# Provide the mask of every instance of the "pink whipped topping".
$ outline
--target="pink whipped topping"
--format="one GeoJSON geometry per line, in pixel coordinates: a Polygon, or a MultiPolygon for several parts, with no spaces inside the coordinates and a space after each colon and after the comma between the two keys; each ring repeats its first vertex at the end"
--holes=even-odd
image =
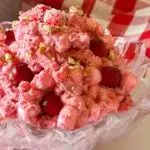
{"type": "Polygon", "coordinates": [[[56,127],[69,130],[73,130],[94,122],[111,113],[128,110],[133,104],[130,94],[131,90],[136,86],[136,78],[134,74],[128,71],[124,64],[124,61],[114,46],[114,38],[109,34],[105,35],[104,31],[100,24],[96,23],[93,19],[86,17],[83,13],[81,9],[75,7],[71,7],[68,13],[64,11],[54,9],[44,5],[39,5],[26,12],[21,12],[18,21],[14,21],[11,30],[6,31],[2,28],[0,28],[0,116],[2,119],[17,118],[34,127],[39,128],[52,128],[56,127]]]}

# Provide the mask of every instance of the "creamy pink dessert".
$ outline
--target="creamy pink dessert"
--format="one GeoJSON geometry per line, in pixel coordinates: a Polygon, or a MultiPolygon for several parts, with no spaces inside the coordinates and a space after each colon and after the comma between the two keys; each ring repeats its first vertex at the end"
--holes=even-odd
{"type": "Polygon", "coordinates": [[[0,116],[2,120],[14,118],[17,118],[34,127],[45,129],[56,127],[69,130],[73,130],[94,122],[111,113],[128,110],[133,104],[130,94],[131,90],[136,86],[136,78],[134,74],[128,71],[123,60],[118,51],[114,46],[114,39],[112,35],[105,33],[101,25],[96,22],[93,19],[86,17],[81,9],[72,6],[68,12],[54,9],[44,5],[38,5],[27,12],[21,12],[18,21],[14,21],[11,30],[5,30],[0,27],[0,116]]]}

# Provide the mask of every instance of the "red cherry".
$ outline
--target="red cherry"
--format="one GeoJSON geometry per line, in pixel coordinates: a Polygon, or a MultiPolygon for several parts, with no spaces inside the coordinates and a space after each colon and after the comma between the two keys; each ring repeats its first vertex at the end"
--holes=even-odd
{"type": "Polygon", "coordinates": [[[10,45],[14,40],[15,42],[15,36],[13,31],[11,30],[9,30],[5,32],[6,35],[5,44],[10,45]]]}
{"type": "Polygon", "coordinates": [[[14,81],[18,84],[22,81],[29,81],[29,82],[33,79],[34,75],[32,71],[30,70],[26,64],[18,64],[20,65],[16,65],[13,71],[13,77],[14,81]]]}
{"type": "Polygon", "coordinates": [[[147,48],[146,51],[146,55],[149,59],[150,57],[150,48],[147,48]]]}
{"type": "Polygon", "coordinates": [[[97,56],[100,57],[104,57],[108,55],[108,51],[105,47],[104,43],[101,41],[91,41],[90,44],[90,48],[93,53],[97,56]]]}
{"type": "Polygon", "coordinates": [[[48,6],[51,6],[52,8],[59,9],[61,8],[62,2],[61,0],[54,0],[56,1],[52,0],[53,1],[49,0],[44,0],[44,4],[48,6]]]}
{"type": "Polygon", "coordinates": [[[49,94],[45,96],[44,99],[41,104],[41,108],[43,113],[48,115],[50,116],[54,116],[58,115],[63,106],[63,102],[62,104],[60,97],[56,95],[52,92],[49,92],[51,93],[47,93],[49,94]]]}
{"type": "Polygon", "coordinates": [[[105,86],[114,87],[120,86],[122,77],[121,71],[117,68],[113,67],[108,67],[110,66],[106,67],[103,67],[101,71],[102,79],[101,84],[105,86]]]}

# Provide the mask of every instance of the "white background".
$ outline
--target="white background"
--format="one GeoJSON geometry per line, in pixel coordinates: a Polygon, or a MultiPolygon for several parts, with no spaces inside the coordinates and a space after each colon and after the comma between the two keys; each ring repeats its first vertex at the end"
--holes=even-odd
{"type": "Polygon", "coordinates": [[[139,122],[140,123],[136,126],[138,127],[129,134],[124,137],[120,138],[122,139],[117,140],[105,145],[97,145],[95,149],[96,150],[150,150],[150,116],[148,116],[144,118],[139,122]]]}

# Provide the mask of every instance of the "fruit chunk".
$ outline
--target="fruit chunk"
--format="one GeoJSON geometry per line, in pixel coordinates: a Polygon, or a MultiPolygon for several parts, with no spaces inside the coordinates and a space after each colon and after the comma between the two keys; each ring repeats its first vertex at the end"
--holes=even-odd
{"type": "Polygon", "coordinates": [[[12,73],[14,73],[12,75],[15,82],[18,84],[22,81],[29,81],[29,82],[33,79],[34,75],[32,71],[30,70],[26,64],[18,64],[20,65],[16,65],[15,68],[14,68],[12,73]]]}
{"type": "Polygon", "coordinates": [[[122,78],[122,76],[121,72],[118,68],[107,66],[109,67],[103,67],[101,71],[102,79],[101,83],[99,83],[105,86],[114,87],[120,86],[122,78]]]}
{"type": "Polygon", "coordinates": [[[108,55],[108,51],[105,47],[104,43],[101,41],[91,41],[90,44],[90,48],[93,53],[97,56],[100,57],[104,57],[108,55]]]}
{"type": "Polygon", "coordinates": [[[11,30],[9,30],[5,32],[6,36],[5,43],[6,45],[10,45],[14,40],[15,42],[15,36],[13,31],[11,30]]]}
{"type": "Polygon", "coordinates": [[[63,106],[63,102],[62,104],[60,97],[56,95],[52,92],[48,93],[46,96],[45,95],[41,104],[41,108],[43,113],[50,116],[54,116],[58,115],[63,106]]]}
{"type": "Polygon", "coordinates": [[[133,105],[133,101],[130,95],[129,95],[125,96],[125,97],[121,103],[120,104],[118,110],[121,111],[126,111],[130,109],[132,106],[133,108],[134,103],[133,105]]]}

